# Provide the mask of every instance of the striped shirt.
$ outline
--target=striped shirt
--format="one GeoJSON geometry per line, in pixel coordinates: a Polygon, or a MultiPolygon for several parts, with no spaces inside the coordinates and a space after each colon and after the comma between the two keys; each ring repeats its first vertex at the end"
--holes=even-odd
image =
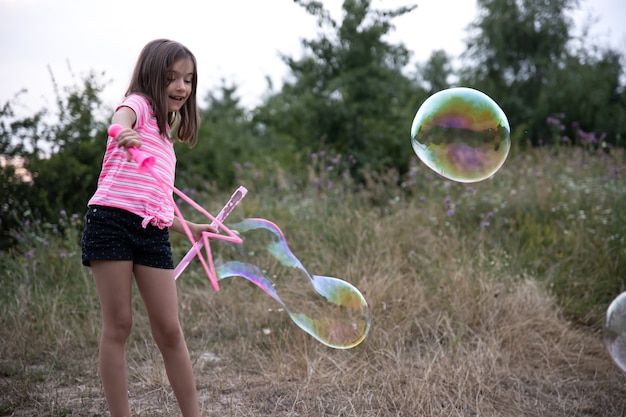
{"type": "MultiPolygon", "coordinates": [[[[151,224],[162,229],[171,226],[174,216],[174,202],[171,190],[164,191],[162,185],[147,171],[142,173],[134,161],[128,162],[125,149],[118,147],[115,140],[109,136],[96,192],[89,201],[87,205],[100,205],[124,209],[143,218],[142,224],[144,228],[151,224]]],[[[173,143],[170,139],[170,130],[168,125],[167,132],[167,138],[160,135],[155,116],[147,100],[139,95],[133,94],[124,98],[118,109],[123,106],[128,107],[135,112],[137,120],[133,128],[140,136],[142,141],[141,151],[155,158],[154,171],[166,184],[174,185],[176,159],[173,143]]]]}

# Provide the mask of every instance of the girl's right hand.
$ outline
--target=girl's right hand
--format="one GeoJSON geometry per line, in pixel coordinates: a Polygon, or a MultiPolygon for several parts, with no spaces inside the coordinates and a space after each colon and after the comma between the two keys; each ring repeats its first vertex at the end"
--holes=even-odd
{"type": "Polygon", "coordinates": [[[119,125],[122,129],[115,138],[118,147],[126,149],[127,155],[127,161],[131,162],[132,158],[128,148],[135,146],[138,148],[141,146],[141,137],[131,127],[135,125],[137,118],[135,112],[130,108],[126,106],[122,106],[116,110],[111,120],[112,125],[119,125]]]}
{"type": "Polygon", "coordinates": [[[141,145],[141,138],[135,130],[128,128],[124,128],[119,132],[115,138],[118,147],[126,149],[127,157],[128,162],[132,161],[132,156],[128,150],[128,148],[134,147],[139,148],[141,145]]]}

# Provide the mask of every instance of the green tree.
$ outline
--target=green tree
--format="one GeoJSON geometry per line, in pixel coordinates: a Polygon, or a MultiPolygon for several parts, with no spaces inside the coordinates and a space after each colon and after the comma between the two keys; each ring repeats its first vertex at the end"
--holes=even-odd
{"type": "Polygon", "coordinates": [[[395,10],[373,10],[368,0],[346,0],[343,4],[343,20],[339,23],[335,22],[319,1],[296,0],[308,13],[317,18],[320,37],[301,41],[305,52],[299,60],[284,56],[283,60],[289,68],[289,76],[280,92],[270,96],[255,114],[255,122],[263,127],[263,134],[272,141],[277,137],[290,137],[303,155],[322,149],[333,151],[346,156],[351,155],[356,159],[355,170],[365,166],[375,169],[390,166],[406,169],[412,153],[409,143],[409,131],[411,119],[426,93],[402,73],[410,59],[410,54],[404,45],[391,45],[384,38],[393,28],[393,19],[412,11],[416,6],[401,7],[395,10]]]}
{"type": "Polygon", "coordinates": [[[206,107],[201,110],[201,123],[199,131],[199,140],[196,146],[192,149],[183,144],[177,144],[177,183],[179,187],[190,188],[195,188],[200,184],[208,184],[210,188],[217,188],[222,189],[233,186],[236,178],[235,166],[250,163],[262,154],[268,155],[266,151],[258,151],[262,145],[258,143],[249,112],[240,104],[240,100],[237,96],[237,87],[222,84],[216,93],[208,93],[206,99],[206,107]]]}
{"type": "Polygon", "coordinates": [[[53,114],[47,109],[38,110],[34,115],[20,118],[15,115],[13,107],[19,100],[19,94],[0,109],[0,155],[3,159],[0,170],[0,189],[2,196],[0,207],[0,245],[6,246],[11,243],[6,233],[23,221],[27,213],[43,221],[56,221],[61,210],[71,213],[82,213],[90,196],[95,190],[106,143],[106,123],[99,120],[99,116],[111,112],[103,108],[100,96],[104,86],[92,72],[78,84],[66,87],[61,92],[53,79],[55,88],[57,112],[53,114]]]}
{"type": "Polygon", "coordinates": [[[451,60],[451,56],[443,50],[434,50],[428,60],[425,64],[418,64],[417,67],[416,78],[426,91],[429,96],[439,91],[449,88],[451,85],[451,79],[454,75],[454,69],[451,60]]]}
{"type": "Polygon", "coordinates": [[[501,106],[509,118],[512,128],[524,131],[533,143],[538,144],[559,140],[545,120],[553,114],[565,115],[572,122],[564,126],[571,137],[580,129],[586,132],[609,131],[617,138],[623,130],[623,84],[620,80],[623,73],[620,54],[608,48],[600,48],[583,40],[578,48],[574,48],[574,25],[571,14],[579,5],[579,0],[477,0],[478,18],[470,25],[466,51],[463,56],[467,61],[461,73],[461,83],[482,90],[494,98],[501,106]],[[598,117],[604,113],[619,117],[613,119],[598,117]],[[576,130],[571,126],[576,121],[576,130]]]}
{"type": "Polygon", "coordinates": [[[23,220],[24,214],[30,212],[37,207],[39,203],[34,192],[32,181],[32,174],[25,169],[26,157],[38,148],[38,144],[46,134],[43,120],[46,115],[46,110],[41,110],[30,116],[18,118],[14,111],[14,106],[19,103],[19,96],[26,91],[22,90],[13,99],[4,103],[0,109],[0,248],[6,248],[14,243],[9,231],[15,229],[23,220]]]}
{"type": "Polygon", "coordinates": [[[623,139],[626,134],[626,93],[619,81],[623,75],[622,56],[609,49],[602,49],[595,55],[586,50],[568,56],[564,61],[564,70],[554,71],[549,74],[537,102],[536,113],[552,120],[556,117],[560,123],[560,134],[546,137],[546,133],[538,128],[539,136],[543,143],[569,143],[596,148],[601,147],[603,142],[624,147],[623,139]]]}
{"type": "Polygon", "coordinates": [[[104,87],[96,74],[90,73],[78,84],[66,87],[60,92],[55,82],[57,113],[58,120],[54,123],[45,125],[44,143],[38,146],[30,153],[25,155],[25,166],[33,175],[33,192],[37,199],[36,212],[45,219],[56,219],[60,210],[64,210],[71,213],[82,213],[86,208],[86,203],[95,190],[105,148],[107,123],[98,118],[98,114],[111,114],[110,110],[102,109],[102,101],[99,96],[104,87]]]}

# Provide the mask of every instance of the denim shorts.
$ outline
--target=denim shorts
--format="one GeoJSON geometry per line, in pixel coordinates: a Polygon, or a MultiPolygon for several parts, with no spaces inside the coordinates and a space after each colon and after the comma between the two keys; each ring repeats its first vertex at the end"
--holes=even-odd
{"type": "Polygon", "coordinates": [[[90,261],[132,261],[136,264],[163,269],[174,269],[172,253],[168,228],[161,229],[150,224],[144,229],[142,225],[142,217],[122,209],[95,205],[89,207],[85,216],[85,225],[81,241],[82,247],[82,264],[90,267],[90,261]]]}

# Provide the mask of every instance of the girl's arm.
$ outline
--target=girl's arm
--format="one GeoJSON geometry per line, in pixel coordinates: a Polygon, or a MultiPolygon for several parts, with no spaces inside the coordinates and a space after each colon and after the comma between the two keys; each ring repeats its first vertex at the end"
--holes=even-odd
{"type": "MultiPolygon", "coordinates": [[[[201,238],[202,232],[211,232],[216,233],[217,229],[209,224],[198,224],[187,221],[185,221],[189,228],[195,241],[197,241],[201,238]]],[[[185,231],[179,217],[175,216],[172,224],[169,230],[171,230],[184,235],[185,231]]]]}
{"type": "MultiPolygon", "coordinates": [[[[137,118],[135,112],[130,108],[122,105],[114,114],[111,120],[112,124],[120,124],[124,129],[119,132],[115,139],[117,143],[118,147],[127,149],[131,147],[141,147],[141,137],[131,128],[135,125],[137,118]]],[[[133,160],[131,155],[127,150],[127,160],[129,161],[133,160]]]]}

